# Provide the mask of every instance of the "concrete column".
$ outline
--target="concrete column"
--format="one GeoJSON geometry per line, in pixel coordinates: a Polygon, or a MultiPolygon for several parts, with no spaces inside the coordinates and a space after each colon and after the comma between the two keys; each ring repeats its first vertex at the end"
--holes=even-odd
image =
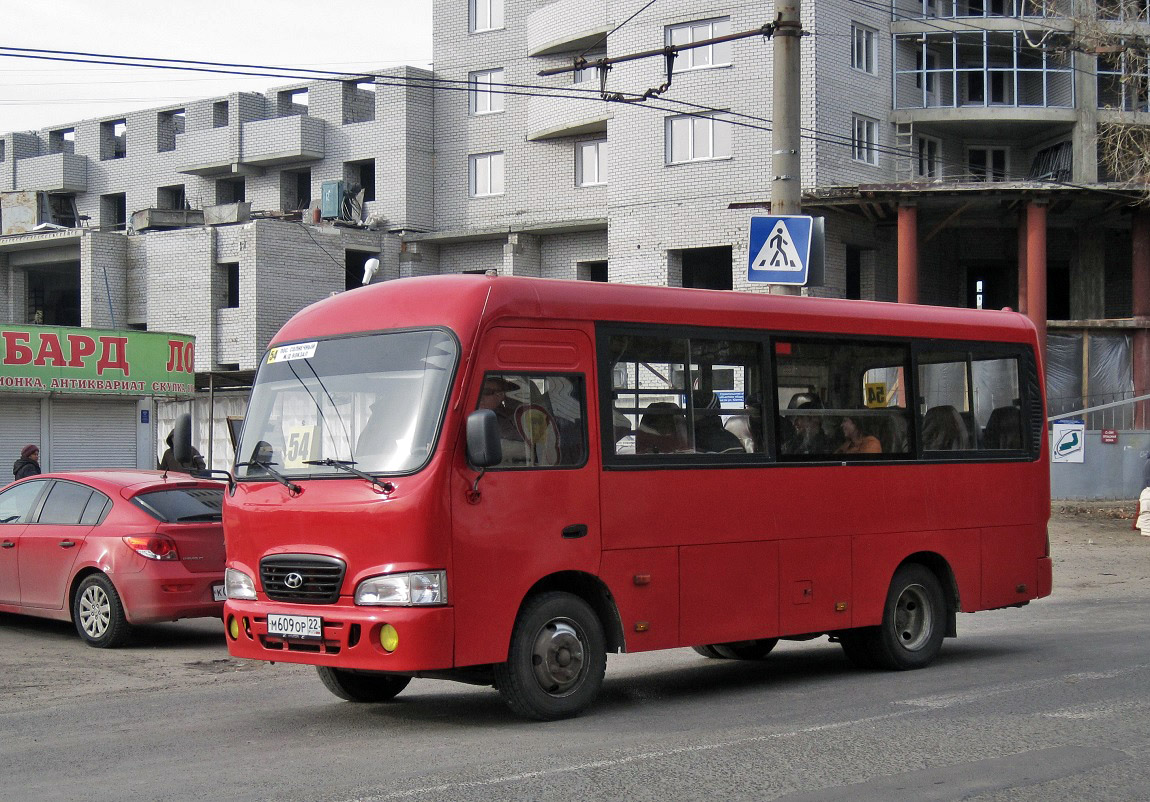
{"type": "Polygon", "coordinates": [[[898,251],[897,255],[898,275],[898,290],[897,299],[899,303],[917,304],[919,299],[918,288],[918,252],[917,229],[917,208],[913,205],[899,205],[898,210],[898,251]]]}
{"type": "MultiPolygon", "coordinates": [[[[1133,376],[1135,395],[1150,394],[1150,211],[1140,208],[1132,216],[1132,316],[1143,327],[1135,331],[1133,342],[1133,376]]],[[[1134,428],[1150,428],[1150,404],[1141,401],[1135,410],[1134,428]]]]}
{"type": "Polygon", "coordinates": [[[1043,202],[1030,202],[1027,208],[1027,315],[1035,324],[1038,329],[1039,349],[1041,357],[1045,363],[1047,311],[1046,295],[1047,289],[1047,205],[1043,202]]]}
{"type": "Polygon", "coordinates": [[[1020,213],[1018,224],[1018,293],[1016,309],[1023,314],[1027,314],[1027,272],[1028,268],[1027,251],[1028,232],[1025,215],[1020,213]]]}

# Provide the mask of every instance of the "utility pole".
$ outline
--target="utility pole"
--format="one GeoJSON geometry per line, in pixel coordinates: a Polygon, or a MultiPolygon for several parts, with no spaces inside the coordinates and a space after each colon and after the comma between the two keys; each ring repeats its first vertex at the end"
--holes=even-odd
{"type": "MultiPolygon", "coordinates": [[[[771,215],[801,215],[801,152],[800,133],[801,111],[801,48],[800,0],[776,0],[777,18],[775,24],[773,48],[772,139],[772,156],[771,215]]],[[[801,287],[789,285],[769,285],[771,294],[801,295],[801,287]]]]}

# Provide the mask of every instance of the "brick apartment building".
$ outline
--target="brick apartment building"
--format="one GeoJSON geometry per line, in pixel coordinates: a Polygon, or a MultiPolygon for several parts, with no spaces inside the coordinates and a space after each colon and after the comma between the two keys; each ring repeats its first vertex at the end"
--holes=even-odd
{"type": "MultiPolygon", "coordinates": [[[[602,79],[597,69],[540,78],[540,70],[760,28],[774,16],[770,3],[705,4],[663,0],[629,20],[635,9],[616,0],[438,0],[434,10],[434,73],[410,68],[234,95],[0,137],[0,315],[6,323],[147,329],[195,334],[198,384],[211,387],[215,417],[210,446],[220,467],[231,457],[223,419],[241,414],[243,390],[271,335],[295,310],[326,295],[359,286],[367,258],[380,260],[375,282],[408,275],[495,270],[503,274],[758,291],[746,271],[749,218],[770,208],[772,44],[760,36],[683,51],[670,66],[660,57],[617,64],[602,79]],[[599,91],[637,93],[667,84],[666,91],[644,103],[604,102],[599,91]],[[339,180],[344,194],[325,197],[339,180]]],[[[1048,329],[1049,394],[1064,409],[1150,392],[1150,217],[1137,209],[1138,194],[1099,174],[1096,133],[1099,122],[1146,111],[1145,74],[1132,84],[1117,59],[1071,49],[1075,26],[1057,2],[1037,11],[1020,0],[900,0],[893,6],[861,0],[809,0],[802,5],[804,211],[826,216],[826,282],[805,292],[826,296],[1022,310],[1048,329]]],[[[0,444],[28,439],[31,419],[48,432],[52,399],[0,396],[0,421],[0,444]]],[[[166,432],[167,406],[143,426],[137,400],[75,399],[70,404],[124,406],[116,434],[156,440],[166,432]]],[[[1113,23],[1150,29],[1144,8],[1138,17],[1113,23]]],[[[1122,428],[1146,427],[1130,410],[1122,428]]]]}

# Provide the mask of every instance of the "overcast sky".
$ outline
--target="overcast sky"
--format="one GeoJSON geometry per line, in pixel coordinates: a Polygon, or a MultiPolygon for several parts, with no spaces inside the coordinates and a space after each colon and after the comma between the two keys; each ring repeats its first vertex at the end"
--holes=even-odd
{"type": "MultiPolygon", "coordinates": [[[[24,48],[308,68],[350,72],[408,64],[431,67],[431,0],[387,0],[365,3],[288,0],[199,0],[171,3],[136,0],[0,0],[0,48],[24,48]]],[[[291,78],[247,78],[153,69],[135,69],[6,57],[0,57],[0,132],[32,130],[239,91],[257,91],[298,81],[291,78]]]]}

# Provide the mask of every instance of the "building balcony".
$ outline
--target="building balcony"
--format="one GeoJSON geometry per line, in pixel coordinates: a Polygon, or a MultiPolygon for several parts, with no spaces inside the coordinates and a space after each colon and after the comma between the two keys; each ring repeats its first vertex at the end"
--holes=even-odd
{"type": "MultiPolygon", "coordinates": [[[[527,138],[530,142],[554,138],[598,134],[606,134],[607,122],[611,115],[607,102],[600,100],[593,91],[587,91],[587,100],[574,100],[569,97],[532,97],[528,99],[528,115],[527,138]]],[[[577,89],[598,90],[598,84],[594,80],[572,85],[577,89]]]]}
{"type": "Polygon", "coordinates": [[[87,177],[88,157],[71,153],[56,153],[46,155],[20,159],[16,161],[15,181],[14,190],[19,191],[38,191],[62,193],[77,193],[86,192],[88,187],[87,177]]]}
{"type": "Polygon", "coordinates": [[[601,40],[614,27],[609,20],[606,0],[557,0],[529,14],[527,21],[527,43],[528,55],[534,57],[587,49],[601,40]]]}
{"type": "Polygon", "coordinates": [[[301,115],[284,117],[247,123],[243,127],[241,163],[264,167],[294,162],[322,160],[325,156],[325,136],[324,121],[318,118],[301,115]]]}
{"type": "Polygon", "coordinates": [[[894,0],[894,19],[960,19],[970,21],[974,18],[1019,17],[1053,18],[1070,16],[1073,12],[1073,0],[894,0]]]}
{"type": "Polygon", "coordinates": [[[185,133],[177,136],[177,150],[182,165],[179,172],[207,177],[256,171],[279,164],[320,160],[325,157],[325,140],[324,123],[321,119],[299,115],[250,122],[243,125],[185,133]]]}

